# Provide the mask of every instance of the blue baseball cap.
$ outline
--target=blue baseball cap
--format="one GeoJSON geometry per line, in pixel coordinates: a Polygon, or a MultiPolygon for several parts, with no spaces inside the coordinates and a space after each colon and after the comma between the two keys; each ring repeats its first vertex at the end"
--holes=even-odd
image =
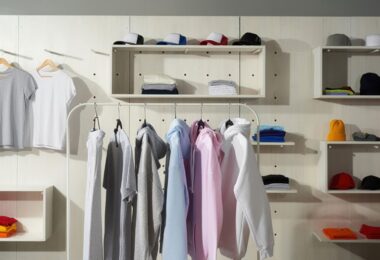
{"type": "Polygon", "coordinates": [[[157,45],[185,45],[187,44],[187,40],[186,37],[180,34],[176,33],[170,33],[165,37],[163,41],[161,41],[157,42],[157,45]]]}

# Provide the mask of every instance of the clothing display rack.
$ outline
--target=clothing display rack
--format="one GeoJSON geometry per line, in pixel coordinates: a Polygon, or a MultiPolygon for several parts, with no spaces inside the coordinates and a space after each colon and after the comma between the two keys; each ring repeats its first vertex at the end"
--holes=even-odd
{"type": "MultiPolygon", "coordinates": [[[[225,106],[228,104],[222,103],[125,103],[115,102],[101,103],[93,102],[91,103],[81,103],[76,106],[69,112],[66,123],[66,129],[67,133],[66,142],[66,244],[67,260],[70,260],[70,241],[71,211],[70,189],[69,185],[70,175],[70,127],[69,123],[71,117],[78,109],[92,106],[94,109],[95,115],[93,120],[98,120],[98,126],[100,126],[97,110],[97,106],[104,107],[118,107],[120,112],[120,107],[144,107],[144,115],[146,118],[146,107],[151,106],[164,106],[173,107],[173,112],[176,118],[177,106],[201,106],[201,118],[202,116],[204,106],[225,106]]],[[[260,119],[256,111],[246,104],[242,103],[229,103],[228,106],[236,106],[241,107],[246,109],[253,114],[255,120],[258,138],[255,142],[256,146],[256,152],[257,162],[258,168],[260,165],[260,133],[259,129],[260,125],[260,119]]]]}

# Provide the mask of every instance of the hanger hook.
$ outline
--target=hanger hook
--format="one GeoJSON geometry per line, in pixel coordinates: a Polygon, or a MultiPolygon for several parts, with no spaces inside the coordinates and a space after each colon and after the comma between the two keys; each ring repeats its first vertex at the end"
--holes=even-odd
{"type": "Polygon", "coordinates": [[[175,115],[175,119],[177,119],[177,103],[174,103],[174,109],[175,115]]]}
{"type": "Polygon", "coordinates": [[[229,120],[231,117],[231,103],[229,103],[229,120]]]}
{"type": "Polygon", "coordinates": [[[120,101],[118,104],[118,117],[120,120],[120,101]]]}
{"type": "Polygon", "coordinates": [[[144,103],[144,120],[146,120],[146,103],[144,103]]]}
{"type": "Polygon", "coordinates": [[[201,120],[203,117],[203,103],[201,103],[201,120]]]}

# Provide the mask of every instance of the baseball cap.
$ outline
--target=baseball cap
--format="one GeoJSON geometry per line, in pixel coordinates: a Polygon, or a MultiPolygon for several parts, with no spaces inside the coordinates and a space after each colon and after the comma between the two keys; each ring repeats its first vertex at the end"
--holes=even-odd
{"type": "Polygon", "coordinates": [[[213,33],[210,33],[206,40],[201,41],[200,44],[201,45],[228,45],[228,38],[224,35],[220,33],[215,32],[211,32],[213,33]]]}
{"type": "Polygon", "coordinates": [[[333,35],[329,35],[327,39],[327,46],[352,46],[350,38],[346,35],[344,34],[331,34],[333,35]]]}
{"type": "Polygon", "coordinates": [[[380,188],[380,178],[372,175],[370,175],[363,178],[363,179],[360,186],[361,189],[370,190],[379,190],[380,188]]]}
{"type": "Polygon", "coordinates": [[[366,73],[364,74],[363,74],[360,80],[360,95],[380,95],[380,77],[375,73],[366,73]]]}
{"type": "Polygon", "coordinates": [[[342,190],[351,189],[355,188],[355,183],[352,176],[344,171],[333,176],[331,180],[329,188],[331,189],[335,189],[342,190]]]}
{"type": "Polygon", "coordinates": [[[187,40],[186,37],[180,34],[176,33],[170,33],[165,37],[163,41],[161,41],[157,42],[157,45],[185,45],[187,44],[187,40]]]}
{"type": "Polygon", "coordinates": [[[253,33],[247,32],[240,38],[240,40],[234,42],[233,45],[261,45],[261,39],[258,35],[253,33]]]}
{"type": "Polygon", "coordinates": [[[380,35],[378,34],[374,34],[366,36],[365,45],[369,47],[375,47],[380,46],[380,35]]]}
{"type": "Polygon", "coordinates": [[[124,39],[120,41],[116,41],[112,44],[117,45],[128,45],[126,44],[135,45],[142,45],[144,44],[144,40],[143,36],[140,35],[135,33],[128,33],[122,38],[124,39]]]}

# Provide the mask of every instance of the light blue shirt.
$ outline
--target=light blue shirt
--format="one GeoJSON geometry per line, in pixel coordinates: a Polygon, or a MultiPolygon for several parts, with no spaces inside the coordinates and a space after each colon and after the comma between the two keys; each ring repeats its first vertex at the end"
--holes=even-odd
{"type": "Polygon", "coordinates": [[[167,188],[166,213],[166,224],[164,232],[163,249],[162,253],[165,260],[187,260],[187,232],[186,221],[189,201],[186,178],[186,174],[184,160],[189,160],[190,150],[190,140],[189,135],[190,129],[183,120],[175,119],[171,124],[169,131],[166,136],[168,142],[170,147],[170,154],[169,165],[167,174],[168,182],[167,188]]]}

